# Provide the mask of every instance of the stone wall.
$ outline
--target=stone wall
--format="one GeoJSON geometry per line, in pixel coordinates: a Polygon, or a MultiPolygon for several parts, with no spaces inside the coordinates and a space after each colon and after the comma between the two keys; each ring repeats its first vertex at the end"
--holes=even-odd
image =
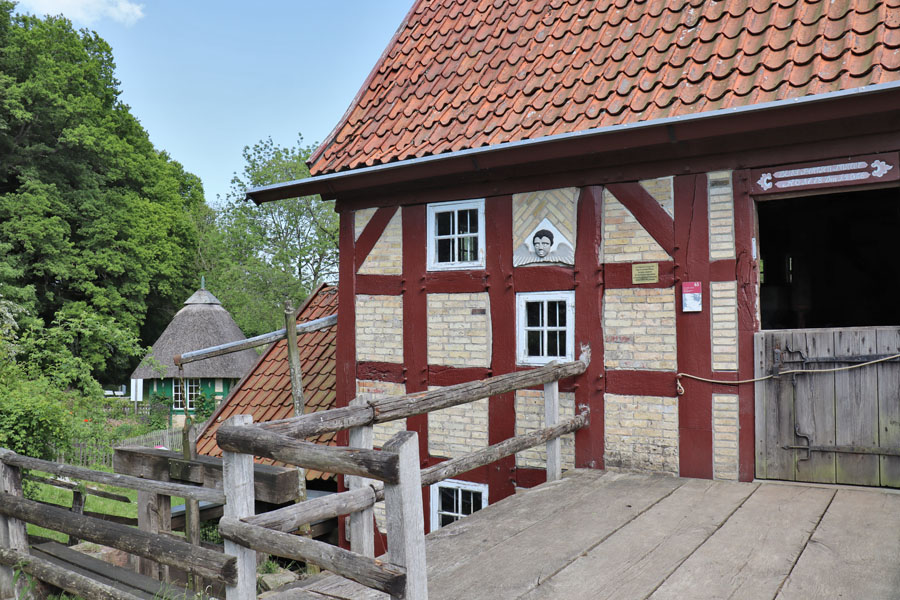
{"type": "MultiPolygon", "coordinates": [[[[522,435],[545,427],[543,391],[535,390],[517,390],[515,399],[516,407],[516,435],[522,435]]],[[[546,447],[542,445],[516,454],[516,463],[518,467],[546,468],[546,447]]],[[[574,433],[561,436],[562,469],[574,469],[574,433]]],[[[575,406],[574,393],[559,393],[559,421],[571,419],[575,414],[575,406]]]]}
{"type": "Polygon", "coordinates": [[[377,242],[359,269],[359,274],[384,275],[402,275],[402,209],[397,210],[377,242]]]}

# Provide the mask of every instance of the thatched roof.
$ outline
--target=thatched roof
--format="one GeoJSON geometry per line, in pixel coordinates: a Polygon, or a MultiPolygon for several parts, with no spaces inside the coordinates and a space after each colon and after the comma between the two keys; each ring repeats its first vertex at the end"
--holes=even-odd
{"type": "MultiPolygon", "coordinates": [[[[184,307],[178,312],[153,346],[149,356],[166,368],[164,374],[153,368],[156,363],[149,363],[146,359],[131,375],[131,379],[147,379],[179,377],[179,372],[174,363],[174,357],[179,354],[245,339],[244,335],[217,298],[207,290],[201,288],[186,301],[184,307]]],[[[192,378],[242,378],[254,365],[259,357],[253,349],[241,351],[185,364],[182,376],[192,378]]]]}

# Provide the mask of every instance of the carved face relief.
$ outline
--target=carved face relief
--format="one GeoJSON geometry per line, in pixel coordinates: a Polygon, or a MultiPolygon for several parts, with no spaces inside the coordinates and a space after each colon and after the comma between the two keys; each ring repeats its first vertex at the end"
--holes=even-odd
{"type": "Polygon", "coordinates": [[[574,264],[574,251],[571,244],[548,219],[544,218],[536,228],[531,232],[526,241],[514,252],[513,261],[515,266],[521,266],[539,263],[558,264],[574,264]]]}

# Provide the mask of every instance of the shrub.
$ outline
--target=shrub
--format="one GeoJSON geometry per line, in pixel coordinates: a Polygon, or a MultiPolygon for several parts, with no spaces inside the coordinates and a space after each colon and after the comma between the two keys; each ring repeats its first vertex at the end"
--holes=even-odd
{"type": "Polygon", "coordinates": [[[55,449],[69,448],[71,437],[71,419],[67,407],[70,402],[69,394],[55,387],[45,378],[29,379],[7,372],[5,376],[0,376],[0,447],[4,447],[24,455],[49,460],[55,460],[55,449]]]}

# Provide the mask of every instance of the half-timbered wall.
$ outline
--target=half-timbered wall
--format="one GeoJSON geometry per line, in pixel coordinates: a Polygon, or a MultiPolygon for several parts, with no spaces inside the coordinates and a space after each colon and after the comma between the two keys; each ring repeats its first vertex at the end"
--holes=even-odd
{"type": "MultiPolygon", "coordinates": [[[[341,340],[351,340],[352,347],[341,351],[356,366],[339,377],[339,405],[348,402],[356,392],[397,393],[418,391],[528,368],[521,360],[521,319],[516,318],[522,295],[552,293],[574,304],[575,355],[584,344],[593,349],[589,372],[560,386],[564,416],[590,411],[591,425],[564,440],[564,466],[615,467],[711,478],[746,479],[752,475],[753,447],[738,435],[752,410],[752,392],[685,379],[679,396],[676,373],[735,379],[746,357],[746,336],[757,327],[755,277],[749,254],[753,212],[746,177],[722,171],[704,175],[670,176],[636,182],[545,190],[484,198],[483,266],[461,269],[428,267],[428,210],[426,203],[342,212],[340,292],[353,315],[341,314],[341,340]],[[701,312],[682,311],[682,282],[699,282],[702,296],[701,312]]],[[[540,390],[529,390],[410,419],[406,426],[419,432],[423,464],[431,464],[541,426],[543,418],[540,390]]],[[[537,450],[468,475],[472,480],[490,484],[491,502],[510,494],[516,486],[540,482],[543,459],[537,450]]],[[[375,436],[381,438],[397,428],[396,424],[375,436]]]]}

